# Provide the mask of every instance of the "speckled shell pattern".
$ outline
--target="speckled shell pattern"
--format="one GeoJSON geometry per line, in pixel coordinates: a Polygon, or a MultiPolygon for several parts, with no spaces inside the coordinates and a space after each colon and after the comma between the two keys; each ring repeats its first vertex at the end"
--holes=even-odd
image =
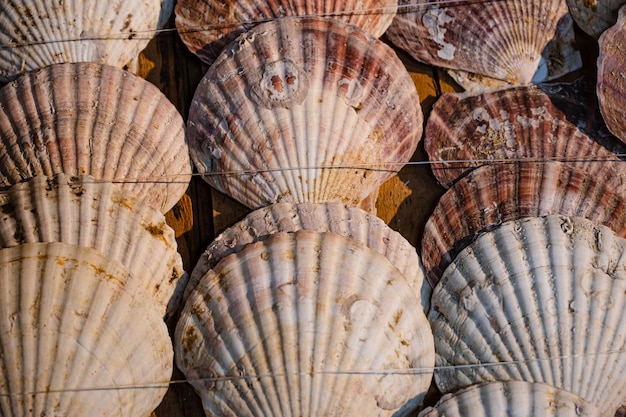
{"type": "Polygon", "coordinates": [[[121,68],[137,57],[155,35],[155,30],[164,26],[172,12],[175,0],[150,0],[132,1],[116,0],[101,2],[66,0],[7,0],[0,3],[0,44],[11,46],[0,48],[0,81],[5,82],[26,71],[32,71],[55,63],[74,62],[92,62],[110,65],[121,68]]]}
{"type": "Polygon", "coordinates": [[[626,237],[626,195],[616,192],[601,178],[596,178],[565,163],[552,162],[486,165],[476,169],[456,183],[442,196],[425,226],[421,253],[427,277],[432,286],[436,285],[444,271],[461,250],[483,233],[497,227],[505,222],[522,218],[557,214],[587,218],[598,224],[603,224],[620,236],[626,237]]]}
{"type": "Polygon", "coordinates": [[[441,398],[434,407],[429,407],[420,413],[418,417],[493,417],[497,416],[508,417],[600,417],[599,410],[580,396],[545,384],[520,381],[508,381],[482,384],[467,388],[441,398]]]}
{"type": "Polygon", "coordinates": [[[254,211],[216,237],[203,253],[192,273],[185,293],[190,292],[201,278],[223,258],[229,254],[239,252],[247,245],[266,238],[272,234],[280,232],[295,232],[301,230],[312,230],[318,232],[330,232],[358,240],[371,249],[386,256],[394,266],[404,274],[412,288],[419,292],[424,281],[423,267],[415,249],[402,235],[392,229],[381,219],[355,207],[348,207],[339,203],[278,203],[254,211]]]}
{"type": "Polygon", "coordinates": [[[410,53],[417,60],[444,68],[457,69],[509,82],[516,85],[527,84],[540,75],[536,73],[540,65],[542,51],[555,35],[558,23],[568,12],[565,0],[508,0],[488,2],[455,2],[449,6],[432,5],[425,0],[400,0],[398,12],[386,34],[391,42],[410,53]]]}
{"type": "Polygon", "coordinates": [[[626,5],[619,10],[619,17],[616,24],[605,31],[599,39],[600,52],[597,61],[598,74],[597,83],[598,104],[603,117],[609,130],[623,142],[626,143],[626,120],[624,116],[626,109],[624,98],[626,91],[626,71],[624,63],[626,62],[626,53],[623,47],[626,41],[626,5]]]}
{"type": "Polygon", "coordinates": [[[435,103],[427,121],[424,138],[425,147],[435,176],[444,187],[448,187],[471,168],[487,163],[511,160],[564,160],[571,166],[579,168],[604,181],[616,190],[626,190],[626,173],[617,156],[578,127],[579,111],[556,93],[548,95],[535,86],[525,86],[491,91],[480,94],[445,94],[435,103]],[[572,123],[569,119],[575,120],[577,124],[572,123]]]}
{"type": "Polygon", "coordinates": [[[148,417],[164,396],[171,376],[173,351],[166,326],[149,301],[140,291],[129,289],[130,274],[122,265],[90,248],[58,243],[30,243],[0,250],[0,346],[3,352],[0,361],[0,388],[5,395],[0,396],[0,413],[4,416],[101,416],[148,417]],[[149,384],[152,388],[139,390],[126,387],[149,384]],[[141,325],[129,325],[129,317],[141,317],[133,322],[141,325]]]}
{"type": "Polygon", "coordinates": [[[626,392],[626,356],[622,354],[626,343],[626,333],[622,332],[626,305],[625,239],[617,237],[610,229],[582,218],[555,215],[525,219],[509,222],[490,232],[483,234],[460,253],[446,270],[439,284],[434,290],[428,317],[433,329],[438,366],[457,365],[435,371],[435,381],[442,392],[452,392],[469,385],[492,381],[520,380],[545,383],[581,396],[599,408],[603,416],[613,415],[622,403],[626,392]]]}
{"type": "Polygon", "coordinates": [[[421,137],[423,117],[416,89],[405,67],[391,48],[360,29],[335,19],[309,18],[284,18],[254,27],[227,47],[200,82],[192,102],[187,126],[191,156],[198,170],[211,185],[253,209],[279,202],[338,202],[355,206],[400,169],[412,156],[421,137]]]}
{"type": "Polygon", "coordinates": [[[617,19],[619,8],[626,3],[624,0],[567,0],[570,13],[577,24],[584,32],[597,39],[605,30],[614,25],[617,19]]]}
{"type": "Polygon", "coordinates": [[[274,0],[265,1],[241,0],[210,1],[202,0],[181,0],[176,3],[175,14],[175,23],[181,38],[190,51],[194,53],[205,63],[212,64],[219,55],[223,48],[244,32],[260,22],[288,16],[318,16],[334,18],[358,27],[378,38],[387,30],[396,12],[397,0],[348,0],[340,1],[318,0],[300,0],[296,1],[274,0]]]}
{"type": "Polygon", "coordinates": [[[175,107],[156,86],[141,78],[118,68],[90,63],[58,64],[27,74],[8,84],[0,90],[0,186],[8,186],[37,175],[52,175],[63,172],[69,175],[90,175],[98,179],[122,183],[123,187],[165,213],[181,198],[188,186],[192,168],[181,115],[175,107]]]}
{"type": "Polygon", "coordinates": [[[134,277],[141,281],[153,298],[155,305],[159,305],[164,316],[168,304],[172,304],[169,310],[175,309],[174,293],[182,293],[182,288],[176,292],[178,282],[185,274],[173,230],[168,227],[162,214],[116,184],[108,182],[99,182],[90,176],[73,177],[60,174],[54,177],[39,176],[15,185],[5,192],[0,192],[0,248],[17,246],[25,243],[44,242],[59,242],[93,248],[125,266],[134,277]]]}
{"type": "Polygon", "coordinates": [[[393,266],[386,257],[368,248],[361,242],[330,232],[299,231],[292,233],[275,233],[265,240],[250,244],[239,252],[227,256],[205,275],[191,294],[183,310],[175,332],[176,363],[200,395],[207,415],[238,416],[289,416],[312,415],[323,417],[336,416],[390,416],[409,411],[420,405],[431,382],[434,357],[432,333],[415,295],[402,273],[393,266]],[[209,379],[221,375],[235,377],[217,380],[209,379]]]}

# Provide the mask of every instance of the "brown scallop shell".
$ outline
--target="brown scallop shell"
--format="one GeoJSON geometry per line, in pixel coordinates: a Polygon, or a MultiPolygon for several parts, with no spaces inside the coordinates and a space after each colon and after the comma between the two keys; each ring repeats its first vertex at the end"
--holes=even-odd
{"type": "Polygon", "coordinates": [[[497,227],[505,222],[522,218],[557,214],[587,218],[610,228],[619,236],[626,236],[626,200],[623,194],[617,193],[605,180],[590,175],[567,164],[557,162],[486,165],[476,169],[453,185],[441,198],[433,213],[426,223],[423,237],[421,254],[427,278],[433,287],[439,282],[440,277],[459,252],[483,233],[497,227]]]}
{"type": "Polygon", "coordinates": [[[604,177],[616,190],[626,188],[626,172],[615,155],[586,134],[581,129],[599,131],[594,124],[582,119],[590,114],[590,110],[579,109],[580,105],[573,105],[559,92],[547,94],[536,86],[521,86],[487,92],[478,95],[466,94],[444,94],[434,105],[426,125],[424,141],[434,174],[443,186],[449,186],[468,170],[486,163],[514,160],[562,160],[597,177],[604,177]]]}
{"type": "Polygon", "coordinates": [[[24,75],[0,89],[0,187],[8,187],[25,179],[40,175],[50,176],[63,172],[68,175],[90,175],[95,178],[120,183],[123,187],[163,212],[169,210],[181,198],[188,186],[192,169],[181,114],[157,87],[142,78],[115,67],[89,63],[57,64],[24,75]]]}
{"type": "Polygon", "coordinates": [[[223,48],[238,36],[258,23],[288,16],[323,16],[339,19],[349,24],[357,26],[376,37],[380,37],[388,28],[396,12],[397,0],[350,0],[340,1],[318,0],[300,0],[296,1],[274,0],[267,1],[251,0],[224,0],[218,1],[196,0],[178,0],[175,9],[176,18],[175,23],[181,38],[191,52],[195,54],[207,64],[213,63],[223,48]]]}

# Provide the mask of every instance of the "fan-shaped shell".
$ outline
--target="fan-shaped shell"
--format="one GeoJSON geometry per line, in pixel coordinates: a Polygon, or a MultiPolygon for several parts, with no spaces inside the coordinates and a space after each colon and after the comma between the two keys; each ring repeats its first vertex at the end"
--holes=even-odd
{"type": "Polygon", "coordinates": [[[558,23],[568,12],[565,0],[509,0],[482,2],[455,2],[451,5],[432,4],[426,0],[400,0],[398,12],[386,34],[391,42],[410,53],[417,60],[441,67],[461,70],[506,81],[517,85],[530,83],[535,78],[541,78],[542,74],[537,74],[544,48],[554,38],[558,23]]]}
{"type": "Polygon", "coordinates": [[[210,1],[202,0],[181,0],[177,2],[175,10],[176,18],[175,22],[181,38],[191,52],[195,53],[204,63],[212,64],[219,55],[222,49],[243,32],[260,22],[288,16],[308,16],[313,15],[331,17],[359,27],[376,37],[380,37],[389,26],[396,12],[397,0],[350,0],[337,2],[324,0],[290,1],[279,0],[267,1],[241,0],[210,1]]]}
{"type": "Polygon", "coordinates": [[[384,256],[373,251],[358,241],[328,232],[299,231],[292,233],[275,233],[265,240],[248,245],[239,252],[226,257],[204,276],[189,297],[177,326],[175,336],[176,363],[201,396],[206,413],[228,416],[280,415],[285,416],[313,415],[318,416],[390,416],[400,408],[407,410],[419,406],[430,384],[434,355],[432,334],[415,294],[404,277],[384,256]],[[228,376],[204,381],[196,378],[228,376]]]}
{"type": "Polygon", "coordinates": [[[96,178],[122,183],[123,187],[163,212],[167,211],[182,197],[190,181],[191,167],[181,114],[157,87],[137,76],[117,68],[89,63],[55,65],[25,75],[0,89],[0,186],[8,186],[37,175],[52,175],[63,172],[69,175],[91,175],[96,178]]]}
{"type": "Polygon", "coordinates": [[[439,366],[456,365],[435,371],[436,383],[443,392],[453,392],[463,387],[489,381],[523,380],[530,382],[542,382],[574,393],[589,401],[601,410],[601,416],[613,415],[623,401],[626,391],[626,357],[623,353],[626,342],[626,333],[622,331],[626,304],[626,266],[624,254],[626,240],[619,238],[608,228],[585,219],[559,216],[548,216],[543,218],[531,218],[509,222],[481,236],[461,252],[445,272],[438,286],[434,289],[429,317],[433,330],[439,366]]]}
{"type": "Polygon", "coordinates": [[[410,160],[422,133],[422,114],[416,89],[406,69],[391,48],[356,27],[334,19],[308,18],[284,18],[255,27],[229,46],[211,67],[197,89],[190,109],[188,131],[191,155],[199,171],[210,184],[251,208],[259,208],[278,202],[340,202],[355,206],[410,160]]]}
{"type": "Polygon", "coordinates": [[[420,413],[418,417],[497,417],[521,416],[530,417],[593,417],[600,416],[599,410],[583,398],[572,393],[545,384],[520,381],[507,381],[482,384],[464,389],[453,394],[448,394],[441,398],[434,407],[429,407],[420,413]]]}
{"type": "Polygon", "coordinates": [[[523,218],[555,214],[583,217],[611,228],[618,236],[626,237],[626,199],[624,195],[613,190],[610,185],[566,164],[554,162],[484,166],[476,169],[453,185],[441,198],[426,224],[422,241],[422,256],[428,279],[434,287],[443,272],[460,251],[482,233],[492,229],[507,221],[523,218]]]}
{"type": "Polygon", "coordinates": [[[2,350],[0,363],[0,413],[4,416],[141,416],[148,417],[164,397],[172,371],[173,350],[166,326],[149,301],[138,290],[131,294],[129,274],[121,265],[92,249],[58,243],[30,243],[0,250],[0,346],[2,350]]]}
{"type": "Polygon", "coordinates": [[[556,99],[533,86],[527,86],[486,92],[478,95],[462,94],[444,94],[434,105],[426,125],[424,141],[434,174],[442,185],[448,186],[473,167],[494,161],[527,159],[532,160],[562,160],[608,182],[614,189],[626,189],[626,172],[618,162],[617,156],[582,132],[578,125],[578,116],[568,114],[576,110],[561,104],[564,99],[556,99]],[[576,123],[570,122],[570,116],[576,123]]]}
{"type": "Polygon", "coordinates": [[[96,181],[90,176],[72,177],[59,174],[54,177],[39,176],[15,185],[5,192],[0,192],[0,248],[16,246],[24,243],[45,242],[60,242],[94,248],[108,257],[123,264],[135,278],[146,282],[145,286],[155,297],[154,302],[162,306],[164,312],[169,302],[171,312],[176,308],[176,300],[172,299],[179,279],[184,276],[182,260],[177,251],[177,245],[173,230],[167,226],[163,215],[116,184],[96,181]]]}
{"type": "Polygon", "coordinates": [[[35,0],[11,0],[0,3],[0,81],[7,81],[26,71],[32,71],[55,63],[76,62],[93,62],[110,65],[121,68],[137,57],[155,35],[157,29],[163,27],[172,11],[174,0],[152,0],[132,1],[116,0],[95,3],[66,0],[39,1],[35,0]]]}
{"type": "Polygon", "coordinates": [[[593,37],[598,38],[602,33],[616,22],[619,8],[626,3],[624,0],[567,0],[570,13],[580,28],[585,32],[593,37]]]}
{"type": "Polygon", "coordinates": [[[626,56],[623,46],[626,41],[626,5],[620,9],[617,23],[603,33],[599,40],[600,51],[597,62],[598,72],[597,88],[598,102],[603,117],[609,130],[622,141],[626,143],[626,119],[624,115],[626,108],[624,97],[626,93],[626,72],[625,68],[626,56]]]}

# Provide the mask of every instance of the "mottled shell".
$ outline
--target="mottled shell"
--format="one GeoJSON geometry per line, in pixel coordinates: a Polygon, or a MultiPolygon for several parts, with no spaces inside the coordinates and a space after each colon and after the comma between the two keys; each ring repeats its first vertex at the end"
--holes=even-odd
{"type": "Polygon", "coordinates": [[[463,387],[489,381],[523,380],[530,382],[541,382],[569,391],[586,399],[601,410],[602,416],[613,416],[626,395],[626,355],[622,354],[626,346],[626,334],[622,331],[626,306],[626,269],[625,256],[626,240],[618,237],[609,229],[585,219],[559,216],[549,216],[508,222],[483,235],[461,252],[445,272],[433,294],[429,320],[433,327],[438,366],[445,366],[434,374],[441,392],[453,392],[463,387]]]}
{"type": "Polygon", "coordinates": [[[411,158],[421,137],[423,118],[416,89],[406,69],[390,47],[358,28],[334,19],[284,18],[255,27],[229,46],[210,68],[197,89],[190,108],[188,131],[191,155],[199,171],[210,184],[251,208],[259,208],[278,202],[338,202],[355,206],[395,173],[411,158]]]}
{"type": "Polygon", "coordinates": [[[207,64],[213,63],[224,47],[242,33],[259,23],[287,16],[308,16],[312,15],[329,17],[341,20],[349,24],[357,26],[376,37],[380,37],[388,28],[396,12],[397,0],[348,0],[344,1],[310,0],[287,1],[283,0],[260,1],[256,0],[230,0],[218,1],[196,0],[179,0],[176,5],[175,11],[176,17],[175,23],[181,38],[191,52],[195,54],[207,64]]]}
{"type": "Polygon", "coordinates": [[[520,381],[508,381],[506,382],[496,382],[476,385],[442,397],[434,407],[429,407],[420,413],[419,417],[541,417],[600,417],[599,410],[583,398],[572,393],[545,384],[520,381]]]}
{"type": "Polygon", "coordinates": [[[58,243],[29,243],[0,251],[0,371],[0,414],[4,416],[75,416],[148,417],[165,395],[172,372],[173,350],[167,327],[145,296],[127,286],[130,274],[120,264],[92,249],[58,243]]]}
{"type": "Polygon", "coordinates": [[[600,51],[597,62],[598,72],[597,87],[598,103],[603,117],[609,130],[622,141],[626,143],[626,119],[624,115],[626,111],[625,97],[626,91],[626,71],[624,63],[626,62],[626,53],[623,47],[626,41],[626,5],[620,9],[617,23],[603,33],[599,40],[600,51]]]}
{"type": "Polygon", "coordinates": [[[245,417],[263,415],[286,416],[391,416],[400,409],[407,411],[420,405],[431,382],[434,351],[431,330],[419,305],[419,300],[402,275],[387,259],[355,240],[329,232],[298,231],[293,233],[275,233],[265,240],[248,245],[239,252],[226,257],[204,276],[191,294],[183,310],[175,332],[176,363],[201,397],[206,414],[245,417]],[[415,373],[408,368],[423,368],[415,373]]]}
{"type": "Polygon", "coordinates": [[[386,34],[391,42],[408,52],[419,61],[446,68],[456,69],[506,81],[517,85],[530,83],[534,79],[540,79],[546,74],[536,73],[541,67],[542,51],[555,36],[558,23],[568,12],[565,0],[517,0],[457,2],[449,6],[433,4],[425,0],[400,0],[398,12],[386,34]]]}
{"type": "Polygon", "coordinates": [[[587,218],[598,224],[604,224],[620,236],[626,237],[626,198],[624,194],[615,192],[603,179],[594,177],[567,164],[557,162],[527,163],[481,166],[453,185],[441,198],[426,224],[422,241],[422,257],[428,279],[433,287],[438,282],[443,272],[460,251],[482,233],[508,221],[522,218],[557,214],[587,218]]]}
{"type": "MultiPolygon", "coordinates": [[[[497,90],[476,95],[464,94],[444,94],[434,105],[427,122],[424,138],[425,145],[434,174],[442,185],[449,186],[471,168],[495,161],[516,160],[565,160],[569,164],[606,181],[615,189],[626,189],[626,172],[615,155],[583,132],[586,122],[582,121],[578,110],[567,102],[567,98],[558,97],[561,93],[548,95],[537,87],[528,86],[497,90]]],[[[588,115],[590,109],[584,109],[588,115]]],[[[595,126],[588,126],[595,130],[595,126]]]]}
{"type": "Polygon", "coordinates": [[[602,33],[616,22],[619,8],[626,3],[624,0],[567,0],[570,13],[580,28],[585,32],[597,39],[602,33]]]}
{"type": "Polygon", "coordinates": [[[60,174],[54,177],[39,176],[15,185],[5,192],[0,192],[0,248],[11,247],[26,243],[43,242],[60,242],[94,248],[108,257],[124,265],[135,278],[144,282],[144,286],[154,297],[154,302],[162,307],[164,313],[169,303],[171,312],[176,308],[177,300],[172,298],[179,280],[184,274],[181,257],[178,253],[174,232],[166,223],[162,214],[116,184],[96,181],[90,176],[73,177],[60,174]]]}
{"type": "Polygon", "coordinates": [[[155,35],[157,30],[165,25],[172,11],[175,0],[150,0],[132,1],[116,0],[93,3],[88,1],[64,0],[43,1],[39,0],[13,0],[0,2],[0,81],[7,81],[26,71],[32,71],[55,63],[78,62],[93,62],[110,65],[121,68],[137,57],[155,35]]]}
{"type": "Polygon", "coordinates": [[[179,112],[157,87],[141,78],[118,68],[89,63],[58,64],[24,75],[0,89],[0,186],[6,187],[36,175],[52,175],[63,172],[69,175],[90,175],[96,178],[122,183],[123,187],[163,212],[169,210],[181,198],[188,186],[192,167],[185,138],[184,123],[179,112]]]}

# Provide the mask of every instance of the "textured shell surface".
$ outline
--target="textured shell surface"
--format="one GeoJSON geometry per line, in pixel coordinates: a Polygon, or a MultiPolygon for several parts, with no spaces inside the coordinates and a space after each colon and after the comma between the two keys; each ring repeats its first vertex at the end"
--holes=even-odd
{"type": "Polygon", "coordinates": [[[0,414],[4,416],[99,416],[148,417],[165,395],[173,367],[173,350],[166,324],[141,294],[132,295],[125,283],[129,274],[121,265],[92,249],[58,243],[28,243],[19,246],[0,250],[0,344],[2,351],[0,362],[0,389],[5,395],[0,396],[0,414]],[[137,389],[131,388],[146,385],[151,388],[137,389]]]}
{"type": "Polygon", "coordinates": [[[431,382],[434,353],[432,333],[417,297],[402,274],[385,257],[353,239],[329,232],[298,231],[293,233],[277,233],[226,257],[207,273],[192,292],[183,310],[175,332],[176,363],[200,395],[207,415],[240,416],[349,416],[353,415],[376,416],[403,415],[419,406],[431,382]],[[235,377],[200,381],[199,378],[214,378],[221,376],[235,377]],[[409,368],[424,368],[428,371],[410,372],[409,368]]]}
{"type": "Polygon", "coordinates": [[[313,15],[331,17],[359,27],[376,37],[380,37],[389,26],[396,12],[397,0],[350,0],[340,1],[318,0],[300,0],[296,1],[274,0],[270,1],[238,0],[211,1],[201,0],[179,0],[176,5],[175,11],[176,17],[175,22],[181,38],[188,48],[207,64],[213,63],[223,48],[238,36],[258,23],[267,20],[289,16],[308,16],[313,15]]]}
{"type": "Polygon", "coordinates": [[[476,169],[457,182],[442,196],[426,224],[422,240],[422,258],[428,279],[433,287],[438,282],[443,272],[461,250],[482,233],[490,230],[508,221],[522,218],[558,214],[569,216],[583,217],[608,227],[621,237],[626,237],[626,195],[617,192],[601,178],[594,177],[565,163],[549,162],[488,165],[476,169]]]}
{"type": "Polygon", "coordinates": [[[92,62],[110,65],[121,68],[137,57],[155,35],[155,30],[164,26],[172,12],[175,0],[149,0],[133,1],[115,0],[104,2],[96,2],[69,0],[11,0],[1,2],[0,7],[0,55],[0,80],[5,82],[26,71],[32,71],[55,63],[78,62],[92,62]]]}
{"type": "Polygon", "coordinates": [[[619,17],[616,24],[608,29],[600,36],[599,43],[600,52],[597,61],[598,74],[597,79],[597,88],[598,104],[603,117],[609,130],[622,141],[626,143],[626,119],[624,115],[626,107],[624,97],[626,93],[626,71],[625,67],[626,55],[623,46],[626,41],[626,5],[619,10],[619,17]]]}
{"type": "Polygon", "coordinates": [[[545,417],[549,416],[560,417],[600,417],[599,410],[583,398],[567,391],[544,384],[521,381],[506,381],[489,383],[473,386],[445,396],[439,400],[435,406],[426,409],[420,413],[418,417],[467,417],[471,416],[476,417],[545,417]]]}
{"type": "Polygon", "coordinates": [[[46,242],[60,242],[93,248],[125,266],[136,279],[144,281],[145,288],[153,295],[155,303],[170,311],[175,310],[182,294],[182,283],[177,283],[185,274],[173,231],[166,223],[163,214],[118,185],[108,182],[100,182],[89,176],[69,177],[63,173],[54,177],[38,176],[13,186],[8,191],[0,192],[0,248],[11,247],[25,243],[46,242]],[[181,289],[177,291],[177,284],[181,289]]]}
{"type": "Polygon", "coordinates": [[[424,138],[425,147],[435,176],[444,187],[448,187],[471,168],[490,162],[525,159],[534,160],[559,159],[608,182],[617,190],[626,189],[626,173],[615,154],[605,147],[607,139],[591,137],[586,132],[601,131],[581,113],[589,114],[589,109],[578,109],[579,105],[571,104],[567,97],[564,88],[549,94],[534,86],[522,86],[485,92],[478,94],[445,94],[435,103],[427,121],[424,138]]]}
{"type": "Polygon", "coordinates": [[[174,106],[156,86],[133,74],[115,67],[90,63],[57,64],[22,76],[0,89],[0,186],[6,187],[36,175],[52,175],[63,172],[69,175],[90,175],[96,178],[122,183],[123,187],[164,212],[173,207],[187,189],[192,170],[182,117],[174,106]]]}
{"type": "Polygon", "coordinates": [[[423,117],[416,89],[405,67],[391,48],[357,27],[333,19],[311,18],[284,18],[257,26],[229,45],[210,68],[198,86],[191,105],[187,127],[191,154],[198,170],[211,185],[251,208],[258,208],[279,202],[338,202],[356,206],[410,160],[421,137],[423,117]]]}
{"type": "Polygon", "coordinates": [[[626,3],[624,0],[567,0],[570,13],[578,25],[583,31],[597,39],[602,33],[616,22],[619,8],[626,3]]]}
{"type": "Polygon", "coordinates": [[[453,2],[449,5],[434,5],[426,0],[399,0],[400,8],[386,34],[391,42],[410,53],[415,59],[432,65],[469,72],[519,85],[529,83],[534,79],[544,78],[548,66],[541,64],[543,50],[557,33],[557,27],[561,19],[568,19],[565,0],[510,0],[483,2],[453,2]]]}
{"type": "Polygon", "coordinates": [[[545,216],[509,222],[492,231],[484,234],[459,254],[445,272],[439,284],[434,290],[428,317],[433,328],[438,366],[457,365],[436,371],[435,380],[442,392],[452,392],[469,385],[492,381],[520,380],[545,383],[581,396],[600,409],[602,416],[614,415],[625,398],[626,381],[623,377],[626,368],[624,318],[626,303],[625,239],[617,237],[610,229],[582,218],[558,216],[545,216]]]}

